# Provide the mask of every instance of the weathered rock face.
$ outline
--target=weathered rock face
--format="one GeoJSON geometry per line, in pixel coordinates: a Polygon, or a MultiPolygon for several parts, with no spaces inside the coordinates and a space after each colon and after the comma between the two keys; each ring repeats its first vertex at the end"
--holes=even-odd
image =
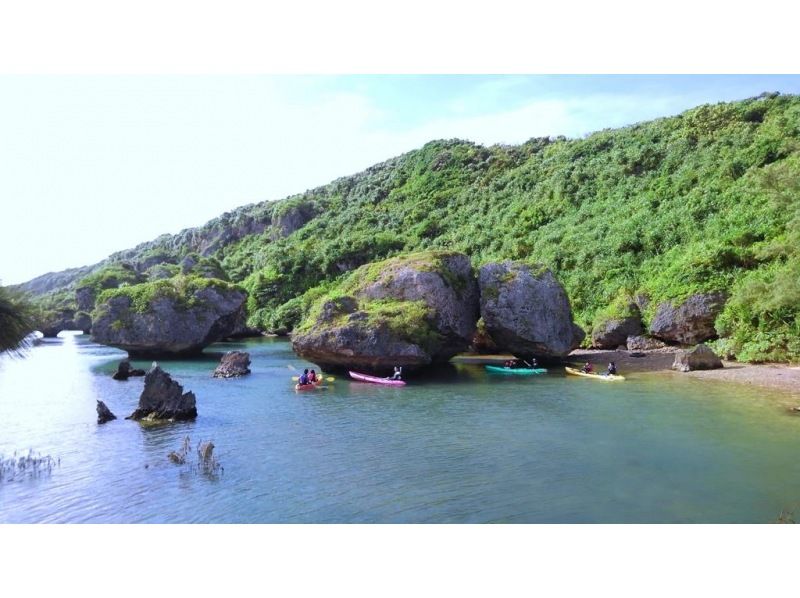
{"type": "MultiPolygon", "coordinates": [[[[135,304],[131,296],[123,292],[114,295],[98,306],[93,315],[92,337],[95,342],[117,347],[126,351],[133,357],[145,357],[191,355],[200,353],[204,347],[231,334],[244,306],[246,294],[237,288],[222,283],[218,285],[201,286],[184,290],[185,296],[155,295],[144,308],[135,304]]],[[[170,280],[159,283],[172,284],[170,280]]]]}
{"type": "Polygon", "coordinates": [[[487,331],[484,322],[480,318],[470,346],[470,351],[481,354],[492,354],[498,352],[498,347],[487,331]]]}
{"type": "Polygon", "coordinates": [[[92,322],[91,317],[88,313],[84,312],[76,312],[73,322],[76,330],[80,330],[85,334],[89,334],[91,330],[92,322]]]}
{"type": "Polygon", "coordinates": [[[117,371],[111,376],[115,380],[123,381],[131,377],[144,376],[146,372],[141,369],[133,369],[129,360],[126,359],[119,362],[117,371]]]}
{"type": "Polygon", "coordinates": [[[184,393],[181,385],[175,381],[155,363],[145,376],[144,388],[140,396],[138,408],[125,419],[158,421],[160,420],[179,421],[194,419],[197,415],[195,394],[191,391],[184,393]]]}
{"type": "Polygon", "coordinates": [[[97,421],[98,424],[103,424],[113,420],[118,419],[116,417],[105,404],[103,401],[97,400],[97,404],[96,408],[98,416],[97,421]]]}
{"type": "Polygon", "coordinates": [[[242,309],[232,331],[226,338],[236,339],[241,338],[250,338],[263,336],[262,332],[257,328],[252,327],[247,325],[247,314],[245,309],[242,309]]]}
{"type": "Polygon", "coordinates": [[[80,329],[76,324],[74,320],[75,312],[71,310],[62,310],[54,312],[48,320],[38,323],[37,327],[45,338],[55,338],[61,331],[68,330],[76,330],[80,329]]]}
{"type": "Polygon", "coordinates": [[[691,345],[718,337],[714,325],[714,321],[724,307],[726,296],[723,292],[696,294],[691,296],[679,306],[675,307],[669,302],[661,303],[650,326],[651,335],[669,342],[691,345]]]}
{"type": "Polygon", "coordinates": [[[288,236],[301,228],[316,216],[316,207],[313,203],[307,202],[303,202],[291,207],[284,209],[280,214],[276,215],[273,225],[273,231],[271,235],[273,239],[281,238],[288,236]]]}
{"type": "Polygon", "coordinates": [[[75,290],[75,295],[76,301],[79,311],[90,313],[94,308],[96,297],[94,289],[90,287],[81,287],[75,290]]]}
{"type": "Polygon", "coordinates": [[[643,331],[641,320],[639,316],[632,316],[624,318],[606,320],[592,330],[592,346],[599,349],[607,349],[616,348],[621,345],[626,345],[628,337],[641,335],[643,331]]]}
{"type": "Polygon", "coordinates": [[[667,345],[663,342],[654,338],[642,335],[637,335],[635,336],[629,336],[626,341],[627,349],[631,351],[644,351],[660,349],[667,345]]]}
{"type": "Polygon", "coordinates": [[[237,351],[229,351],[223,357],[220,363],[213,373],[213,377],[218,378],[228,378],[246,375],[251,373],[249,366],[251,362],[249,353],[237,351]]]}
{"type": "Polygon", "coordinates": [[[389,260],[360,268],[351,275],[339,290],[342,294],[333,299],[322,300],[311,319],[305,322],[295,331],[292,341],[294,350],[301,356],[327,370],[351,368],[375,372],[390,370],[395,364],[410,369],[448,360],[457,353],[466,350],[472,340],[478,315],[478,290],[468,256],[452,252],[428,252],[389,260]]]}
{"type": "Polygon", "coordinates": [[[529,266],[521,263],[507,261],[500,263],[489,263],[480,268],[478,279],[480,290],[480,312],[489,333],[499,349],[524,357],[534,356],[544,358],[565,356],[573,349],[579,346],[585,335],[582,329],[573,323],[570,305],[565,291],[549,270],[538,272],[529,266]]]}
{"type": "Polygon", "coordinates": [[[693,348],[686,350],[678,350],[675,355],[675,360],[671,368],[683,372],[695,370],[701,370],[723,368],[722,360],[715,354],[713,350],[702,343],[693,348]]]}

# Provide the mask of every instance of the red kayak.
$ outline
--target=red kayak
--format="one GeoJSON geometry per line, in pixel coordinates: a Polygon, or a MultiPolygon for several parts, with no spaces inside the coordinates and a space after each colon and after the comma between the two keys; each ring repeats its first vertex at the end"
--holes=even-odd
{"type": "Polygon", "coordinates": [[[402,386],[406,385],[406,382],[401,380],[395,380],[372,376],[356,372],[350,371],[348,372],[350,377],[359,381],[380,384],[394,386],[402,386]]]}

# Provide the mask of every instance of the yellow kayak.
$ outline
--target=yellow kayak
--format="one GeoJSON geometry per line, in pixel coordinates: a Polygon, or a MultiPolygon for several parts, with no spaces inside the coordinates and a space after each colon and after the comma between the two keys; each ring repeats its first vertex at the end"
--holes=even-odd
{"type": "Polygon", "coordinates": [[[596,379],[604,381],[624,381],[626,377],[619,375],[607,375],[591,373],[585,373],[577,369],[569,367],[565,367],[566,373],[570,375],[580,376],[585,377],[596,379]]]}

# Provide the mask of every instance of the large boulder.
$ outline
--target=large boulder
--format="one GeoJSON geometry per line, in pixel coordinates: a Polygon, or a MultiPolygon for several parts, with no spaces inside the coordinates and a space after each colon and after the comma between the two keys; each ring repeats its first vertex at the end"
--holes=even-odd
{"type": "Polygon", "coordinates": [[[183,387],[166,372],[161,369],[156,362],[145,376],[144,387],[140,397],[137,409],[125,419],[156,421],[182,421],[197,418],[196,399],[193,392],[183,392],[183,387]]]}
{"type": "Polygon", "coordinates": [[[675,360],[671,368],[683,372],[695,370],[717,369],[723,367],[721,359],[707,345],[700,344],[691,349],[685,350],[678,350],[675,355],[675,360]]]}
{"type": "Polygon", "coordinates": [[[633,351],[647,351],[660,349],[666,347],[665,343],[657,339],[643,335],[634,335],[627,338],[625,343],[628,350],[633,351]]]}
{"type": "Polygon", "coordinates": [[[692,295],[682,303],[676,306],[669,302],[660,303],[650,326],[650,334],[665,341],[687,345],[692,345],[718,337],[714,322],[724,306],[726,299],[725,293],[719,292],[692,295]]]}
{"type": "Polygon", "coordinates": [[[214,372],[212,377],[219,378],[227,378],[243,376],[251,373],[249,366],[251,362],[249,353],[238,351],[229,351],[223,357],[214,372]]]}
{"type": "Polygon", "coordinates": [[[376,372],[389,371],[396,365],[411,369],[446,361],[456,354],[467,349],[474,334],[479,309],[478,290],[469,259],[466,255],[453,252],[424,252],[363,266],[352,273],[335,289],[316,303],[307,317],[293,333],[292,342],[294,350],[302,357],[328,370],[349,368],[376,372]]]}
{"type": "Polygon", "coordinates": [[[216,279],[185,278],[180,276],[172,279],[160,280],[106,291],[98,298],[98,305],[93,314],[92,337],[95,342],[117,347],[126,351],[133,357],[181,356],[199,354],[204,347],[231,334],[244,308],[246,292],[236,286],[216,279]]]}
{"type": "Polygon", "coordinates": [[[591,335],[593,347],[599,349],[614,349],[621,345],[626,345],[628,337],[641,335],[644,331],[642,325],[640,315],[633,315],[628,317],[618,318],[611,318],[601,322],[594,327],[591,335]]]}
{"type": "Polygon", "coordinates": [[[550,271],[518,262],[507,261],[500,263],[489,263],[480,268],[478,276],[480,291],[480,313],[489,334],[499,349],[523,357],[533,356],[543,358],[563,357],[579,346],[585,335],[582,329],[574,323],[568,298],[563,288],[550,271]]]}

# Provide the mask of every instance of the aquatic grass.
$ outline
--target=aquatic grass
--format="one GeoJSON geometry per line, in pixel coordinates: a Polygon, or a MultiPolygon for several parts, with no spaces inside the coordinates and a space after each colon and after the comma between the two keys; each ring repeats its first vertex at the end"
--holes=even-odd
{"type": "Polygon", "coordinates": [[[16,481],[24,479],[33,479],[51,475],[53,469],[60,466],[60,458],[56,459],[48,455],[42,456],[41,453],[34,453],[33,449],[29,449],[28,453],[18,456],[16,450],[9,459],[0,454],[0,483],[16,481]]]}
{"type": "Polygon", "coordinates": [[[202,474],[211,477],[217,477],[219,474],[224,473],[224,469],[213,453],[215,446],[212,441],[202,441],[198,443],[194,452],[194,459],[192,454],[190,436],[185,436],[179,449],[169,452],[167,456],[168,460],[175,464],[185,466],[184,473],[189,473],[202,474]]]}

